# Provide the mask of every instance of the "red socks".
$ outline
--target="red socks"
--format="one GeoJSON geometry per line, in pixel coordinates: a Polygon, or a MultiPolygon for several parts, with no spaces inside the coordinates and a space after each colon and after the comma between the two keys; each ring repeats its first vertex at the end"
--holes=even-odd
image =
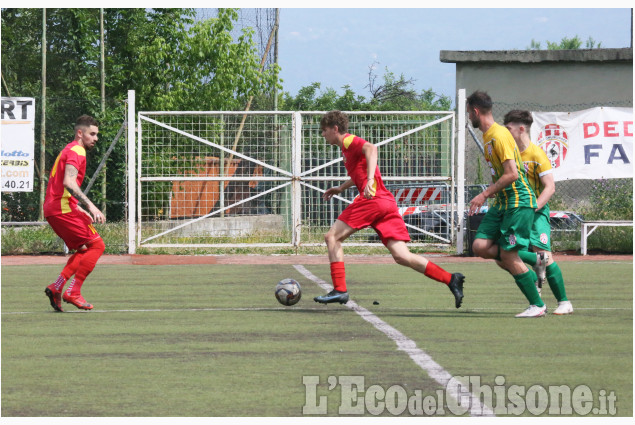
{"type": "Polygon", "coordinates": [[[105,250],[105,246],[102,239],[100,238],[87,244],[87,250],[83,251],[78,265],[75,277],[66,291],[66,294],[72,296],[80,295],[82,285],[87,276],[92,272],[98,260],[105,250]]]}
{"type": "MultiPolygon", "coordinates": [[[[330,262],[331,275],[334,289],[340,292],[345,292],[347,291],[345,275],[345,267],[344,262],[330,262]]],[[[424,274],[431,279],[441,282],[447,285],[449,284],[452,278],[452,274],[433,263],[429,261],[426,267],[424,274]]]]}
{"type": "Polygon", "coordinates": [[[330,265],[332,281],[334,286],[334,289],[340,292],[346,292],[347,290],[346,286],[345,271],[345,267],[344,262],[331,262],[330,265]]]}
{"type": "Polygon", "coordinates": [[[59,276],[56,281],[52,283],[49,287],[52,291],[57,293],[61,292],[66,282],[70,277],[76,273],[78,267],[81,260],[82,256],[85,251],[77,251],[69,258],[66,265],[59,276]]]}
{"type": "Polygon", "coordinates": [[[75,274],[81,260],[82,256],[85,251],[77,251],[70,257],[66,265],[61,273],[61,277],[63,277],[65,281],[75,274]]]}
{"type": "Polygon", "coordinates": [[[446,284],[447,285],[450,283],[452,276],[451,274],[435,264],[429,261],[426,267],[424,274],[428,277],[435,280],[446,284]]]}

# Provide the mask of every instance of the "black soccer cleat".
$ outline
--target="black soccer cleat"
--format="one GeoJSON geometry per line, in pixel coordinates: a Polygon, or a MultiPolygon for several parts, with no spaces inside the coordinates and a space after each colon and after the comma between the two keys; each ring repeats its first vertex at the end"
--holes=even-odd
{"type": "Polygon", "coordinates": [[[456,308],[460,308],[462,303],[463,295],[463,285],[465,278],[461,273],[453,273],[451,280],[448,286],[455,298],[455,304],[456,308]]]}
{"type": "Polygon", "coordinates": [[[338,302],[341,304],[346,304],[349,300],[349,296],[348,292],[342,292],[335,290],[333,290],[327,294],[315,297],[314,300],[316,302],[325,304],[330,303],[338,302]]]}

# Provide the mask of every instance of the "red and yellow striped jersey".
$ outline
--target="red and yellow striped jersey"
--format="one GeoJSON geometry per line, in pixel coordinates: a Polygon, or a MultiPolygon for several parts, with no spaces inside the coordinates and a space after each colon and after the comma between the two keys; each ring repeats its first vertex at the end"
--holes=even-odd
{"type": "MultiPolygon", "coordinates": [[[[350,177],[358,189],[359,193],[363,195],[367,182],[367,163],[366,158],[362,151],[362,147],[367,141],[357,136],[350,134],[346,134],[342,146],[342,151],[344,158],[344,164],[350,177]]],[[[374,197],[381,198],[388,196],[394,199],[392,193],[385,188],[378,165],[375,170],[374,181],[374,197]]]]}
{"type": "Polygon", "coordinates": [[[64,177],[67,164],[71,164],[78,170],[77,181],[78,186],[81,186],[85,175],[86,167],[86,151],[76,140],[67,145],[59,154],[51,170],[48,183],[43,210],[45,217],[68,213],[76,209],[78,202],[68,191],[63,184],[64,177]]]}

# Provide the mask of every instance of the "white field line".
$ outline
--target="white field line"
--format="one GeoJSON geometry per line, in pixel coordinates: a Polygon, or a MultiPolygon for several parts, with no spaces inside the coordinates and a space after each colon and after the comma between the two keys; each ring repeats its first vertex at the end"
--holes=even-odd
{"type": "MultiPolygon", "coordinates": [[[[447,396],[455,398],[459,402],[457,395],[466,393],[461,391],[462,384],[426,353],[416,346],[415,342],[407,337],[399,331],[382,320],[368,310],[358,305],[352,300],[344,305],[355,312],[368,322],[395,342],[399,351],[403,351],[433,379],[443,387],[447,389],[447,396]]],[[[493,410],[482,403],[479,398],[470,393],[470,415],[475,416],[495,416],[493,410]]],[[[313,281],[325,291],[332,289],[332,286],[323,280],[315,276],[302,265],[294,265],[294,268],[307,278],[313,281]]]]}

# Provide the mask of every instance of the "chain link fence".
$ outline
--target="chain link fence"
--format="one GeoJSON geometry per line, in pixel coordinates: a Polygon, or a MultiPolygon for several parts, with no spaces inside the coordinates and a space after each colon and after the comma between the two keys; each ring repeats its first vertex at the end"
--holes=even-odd
{"type": "MultiPolygon", "coordinates": [[[[557,251],[575,251],[580,250],[581,220],[633,220],[633,179],[585,180],[556,181],[556,192],[549,203],[552,214],[551,224],[552,228],[552,250],[557,251]]],[[[588,104],[572,104],[544,105],[526,102],[510,103],[499,103],[494,100],[493,113],[495,121],[502,125],[505,114],[511,110],[517,109],[535,112],[573,112],[601,106],[612,107],[632,107],[632,102],[608,102],[588,104]]],[[[633,228],[605,228],[597,229],[588,239],[589,249],[598,251],[616,253],[633,253],[633,228]]],[[[479,148],[468,131],[466,146],[466,185],[474,187],[492,182],[489,171],[479,148]]],[[[476,129],[474,133],[482,146],[482,133],[476,129]]]]}

